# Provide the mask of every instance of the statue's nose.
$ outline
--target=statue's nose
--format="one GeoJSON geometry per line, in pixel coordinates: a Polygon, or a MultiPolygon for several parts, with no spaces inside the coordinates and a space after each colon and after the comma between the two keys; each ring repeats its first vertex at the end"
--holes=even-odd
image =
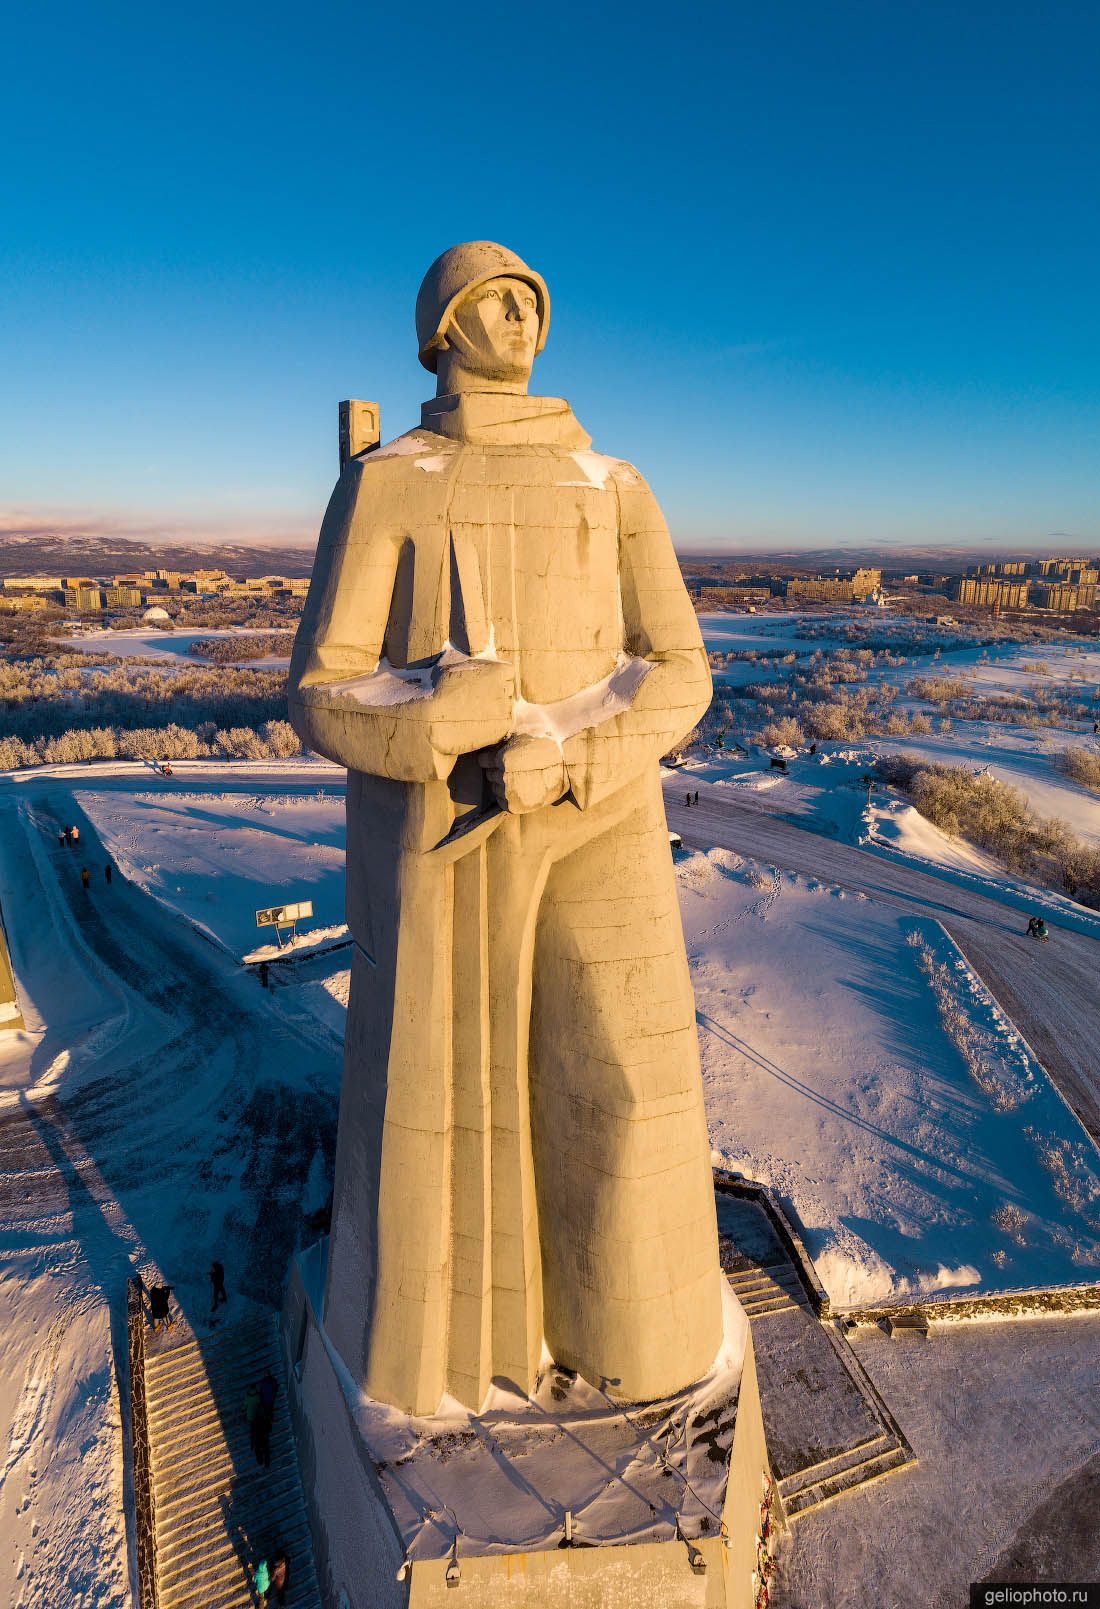
{"type": "Polygon", "coordinates": [[[523,322],[527,315],[528,309],[514,294],[510,293],[507,304],[506,317],[523,322]]]}

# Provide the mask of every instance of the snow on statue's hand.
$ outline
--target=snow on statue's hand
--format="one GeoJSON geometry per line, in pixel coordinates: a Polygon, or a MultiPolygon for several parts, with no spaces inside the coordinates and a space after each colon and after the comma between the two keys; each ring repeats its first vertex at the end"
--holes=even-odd
{"type": "Polygon", "coordinates": [[[501,746],[481,751],[478,758],[491,785],[495,800],[508,812],[518,814],[533,811],[558,801],[568,790],[569,784],[561,746],[551,738],[517,734],[501,746]]]}

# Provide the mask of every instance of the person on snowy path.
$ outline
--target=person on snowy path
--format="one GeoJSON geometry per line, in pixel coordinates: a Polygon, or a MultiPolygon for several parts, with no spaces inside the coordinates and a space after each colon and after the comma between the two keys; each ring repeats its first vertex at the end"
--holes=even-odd
{"type": "Polygon", "coordinates": [[[695,790],[692,803],[698,807],[699,801],[699,791],[695,790]]]}
{"type": "Polygon", "coordinates": [[[253,1580],[259,1600],[259,1609],[266,1609],[267,1603],[267,1596],[270,1586],[270,1570],[266,1559],[260,1558],[253,1575],[253,1580]]]}
{"type": "Polygon", "coordinates": [[[71,846],[72,842],[72,828],[66,827],[68,828],[63,829],[63,835],[66,846],[71,846]]]}
{"type": "Polygon", "coordinates": [[[85,866],[81,868],[80,877],[83,888],[87,892],[90,886],[90,874],[88,868],[85,866]]]}
{"type": "Polygon", "coordinates": [[[108,886],[112,884],[113,870],[112,863],[107,862],[104,867],[104,872],[105,880],[108,886]]]}
{"type": "Polygon", "coordinates": [[[208,1272],[208,1276],[211,1282],[212,1292],[212,1301],[211,1314],[215,1311],[220,1302],[228,1305],[228,1299],[225,1287],[225,1272],[222,1263],[214,1259],[208,1272]]]}
{"type": "Polygon", "coordinates": [[[79,828],[75,825],[71,829],[72,841],[74,844],[78,844],[80,840],[79,828]]]}
{"type": "Polygon", "coordinates": [[[162,1321],[168,1331],[174,1328],[175,1321],[170,1312],[170,1297],[173,1287],[155,1286],[148,1289],[150,1308],[150,1315],[153,1325],[153,1335],[159,1333],[159,1327],[162,1321]]]}
{"type": "Polygon", "coordinates": [[[269,1426],[273,1422],[275,1403],[278,1391],[278,1383],[269,1370],[261,1380],[259,1386],[259,1393],[265,1417],[269,1426]]]}
{"type": "Polygon", "coordinates": [[[64,829],[59,829],[58,834],[58,839],[59,847],[66,847],[66,835],[64,829]]]}
{"type": "Polygon", "coordinates": [[[249,1427],[251,1448],[259,1463],[258,1426],[262,1417],[262,1411],[258,1387],[254,1383],[249,1386],[244,1399],[244,1414],[249,1427]]]}
{"type": "Polygon", "coordinates": [[[265,1468],[270,1468],[270,1446],[271,1424],[261,1403],[253,1422],[253,1450],[258,1464],[265,1468]]]}
{"type": "Polygon", "coordinates": [[[286,1603],[286,1596],[289,1584],[289,1565],[285,1553],[280,1550],[276,1553],[270,1566],[270,1578],[269,1589],[276,1594],[276,1603],[281,1606],[286,1603]]]}

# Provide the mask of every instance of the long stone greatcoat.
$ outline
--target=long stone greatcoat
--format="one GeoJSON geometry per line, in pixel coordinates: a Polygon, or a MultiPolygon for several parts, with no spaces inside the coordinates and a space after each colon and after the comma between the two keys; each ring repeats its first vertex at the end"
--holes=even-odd
{"type": "Polygon", "coordinates": [[[544,1352],[625,1400],[671,1394],[708,1370],[721,1340],[720,1275],[693,1006],[660,789],[658,759],[696,723],[711,696],[707,660],[662,515],[646,483],[627,463],[597,454],[563,401],[481,393],[426,403],[423,427],[348,463],[326,514],[290,676],[291,720],[308,746],[348,767],[347,904],[354,948],[324,1325],[352,1374],[370,1395],[414,1413],[434,1413],[445,1391],[476,1411],[494,1378],[531,1390],[544,1352]],[[474,754],[516,732],[553,734],[563,750],[568,791],[560,802],[526,814],[493,813],[474,754]]]}

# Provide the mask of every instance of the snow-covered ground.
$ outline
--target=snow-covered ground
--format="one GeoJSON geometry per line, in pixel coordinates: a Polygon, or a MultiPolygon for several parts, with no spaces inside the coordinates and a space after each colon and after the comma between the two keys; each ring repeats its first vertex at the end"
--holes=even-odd
{"type": "MultiPolygon", "coordinates": [[[[19,774],[0,789],[0,887],[28,1026],[0,1059],[0,1575],[11,1609],[125,1609],[131,1598],[122,1509],[119,1311],[127,1272],[164,1276],[189,1314],[202,1314],[206,1260],[223,1251],[231,1284],[273,1303],[302,1214],[323,1202],[348,982],[346,951],[304,957],[278,973],[269,996],[236,963],[256,945],[255,908],[295,897],[313,898],[317,928],[338,927],[343,917],[343,783],[336,769],[312,762],[180,763],[174,785],[149,780],[138,765],[70,766],[19,774]],[[56,845],[56,824],[80,815],[97,880],[89,896],[79,889],[77,855],[56,845]],[[108,894],[98,865],[107,853],[121,872],[108,894]]],[[[920,1292],[958,1294],[1100,1277],[1100,1183],[1097,1154],[1024,1046],[935,923],[713,850],[680,860],[681,898],[697,996],[711,1141],[724,1162],[771,1181],[802,1219],[821,1273],[838,1303],[920,1292]]],[[[997,1375],[987,1387],[980,1352],[926,1350],[928,1374],[907,1393],[902,1349],[885,1353],[875,1375],[922,1459],[920,1537],[952,1510],[952,1483],[966,1478],[944,1409],[922,1406],[921,1391],[966,1391],[958,1422],[981,1440],[976,1457],[982,1548],[996,1541],[996,1513],[1086,1445],[1069,1390],[1093,1390],[1094,1321],[1065,1322],[1060,1367],[1032,1341],[997,1340],[997,1375]],[[1021,1421],[1011,1413],[1011,1383],[1029,1403],[1056,1396],[1055,1437],[1044,1452],[1038,1412],[1023,1474],[1007,1455],[1021,1421]]],[[[857,754],[799,758],[785,778],[742,756],[723,781],[851,842],[867,832],[857,754]]],[[[814,1606],[860,1600],[827,1587],[827,1561],[897,1592],[890,1555],[850,1536],[847,1517],[872,1491],[799,1523],[821,1539],[816,1564],[803,1563],[814,1606]]],[[[894,1532],[907,1535],[909,1474],[882,1486],[894,1532]]],[[[1051,1333],[1038,1324],[982,1327],[999,1337],[1051,1333]]]]}
{"type": "Polygon", "coordinates": [[[802,877],[756,866],[727,850],[688,854],[679,865],[681,900],[696,999],[712,1145],[722,1162],[772,1185],[799,1217],[820,1275],[837,1306],[948,1292],[984,1292],[1100,1279],[1100,1155],[1023,1042],[938,925],[802,877]]]}
{"type": "Polygon", "coordinates": [[[301,924],[301,935],[331,941],[344,935],[344,791],[319,788],[308,795],[219,793],[215,790],[191,791],[181,777],[179,792],[154,793],[77,790],[74,798],[93,820],[103,842],[123,874],[216,939],[240,959],[275,940],[273,928],[256,929],[255,911],[283,903],[312,900],[315,914],[301,924]]]}
{"type": "MultiPolygon", "coordinates": [[[[1027,1049],[938,927],[864,899],[715,850],[681,858],[678,875],[698,1005],[712,1143],[722,1161],[774,1185],[802,1221],[825,1282],[838,1305],[953,1290],[991,1291],[1100,1278],[1100,1158],[1027,1049]],[[1002,1068],[983,1090],[943,1021],[953,1010],[974,1034],[982,1056],[1002,1068]],[[1056,1189],[1055,1156],[1069,1156],[1085,1200],[1074,1210],[1056,1189]],[[951,1000],[938,1002],[926,972],[934,962],[945,965],[951,1000]],[[993,1215],[1007,1213],[1012,1233],[997,1229],[993,1215]]],[[[77,789],[75,795],[125,875],[241,959],[273,935],[253,926],[257,906],[312,897],[316,915],[304,930],[325,945],[343,937],[344,801],[337,787],[304,793],[227,792],[212,785],[176,793],[77,789]]],[[[279,1011],[342,1034],[349,978],[346,950],[298,960],[273,979],[279,1011]]],[[[996,870],[903,806],[902,848],[960,859],[960,870],[996,870]]],[[[863,791],[852,787],[824,791],[862,820],[863,791]]],[[[853,762],[805,763],[829,774],[853,762]]],[[[798,786],[772,772],[757,785],[798,786]]]]}
{"type": "MultiPolygon", "coordinates": [[[[90,654],[110,654],[121,658],[132,657],[163,659],[167,668],[174,664],[206,665],[208,661],[190,652],[192,642],[239,636],[282,635],[285,628],[269,627],[240,627],[182,631],[165,631],[152,628],[121,631],[94,628],[53,639],[54,646],[90,654]]],[[[270,655],[261,658],[227,662],[253,668],[274,668],[288,666],[293,629],[288,627],[285,631],[287,642],[286,656],[270,655]]]]}
{"type": "Polygon", "coordinates": [[[1020,791],[1037,815],[1063,820],[1077,837],[1100,846],[1100,794],[1070,780],[1057,769],[1056,755],[1068,746],[1086,748],[1100,756],[1100,738],[1078,732],[955,721],[950,732],[942,735],[912,735],[901,738],[876,738],[867,741],[870,755],[909,753],[933,765],[964,766],[976,773],[984,772],[1020,791]]]}
{"type": "Polygon", "coordinates": [[[1100,737],[1092,732],[1092,720],[1045,716],[1043,725],[953,718],[941,732],[942,709],[904,692],[912,677],[945,677],[964,682],[969,697],[998,699],[1051,691],[1091,709],[1100,689],[1100,648],[1080,639],[1058,644],[1005,643],[957,645],[954,632],[870,611],[860,615],[700,616],[707,647],[716,652],[748,652],[775,657],[740,660],[714,670],[716,683],[778,682],[806,664],[808,655],[819,649],[858,649],[862,637],[904,659],[904,665],[873,665],[867,683],[886,682],[897,690],[896,711],[928,715],[934,731],[845,742],[818,741],[815,752],[787,750],[785,775],[771,767],[772,753],[753,742],[749,734],[768,720],[766,709],[749,699],[734,699],[729,708],[732,725],[724,747],[697,744],[674,774],[687,789],[708,782],[841,841],[898,854],[941,874],[987,882],[1017,892],[1023,906],[1035,904],[1078,923],[1080,907],[1048,889],[1039,893],[982,850],[946,834],[921,817],[896,791],[877,785],[870,809],[860,784],[881,756],[905,752],[926,761],[986,772],[1017,789],[1039,816],[1060,819],[1082,841],[1100,847],[1100,794],[1068,779],[1058,767],[1058,754],[1070,745],[1100,753],[1100,737]]]}
{"type": "Polygon", "coordinates": [[[929,1343],[892,1341],[876,1330],[859,1330],[856,1353],[905,1432],[919,1460],[897,1476],[861,1488],[800,1518],[782,1542],[773,1609],[864,1609],[868,1604],[898,1609],[961,1609],[967,1598],[967,1583],[985,1578],[1020,1581],[1021,1576],[994,1571],[1016,1536],[1045,1518],[1045,1569],[1026,1572],[1023,1578],[1048,1582],[1097,1581],[1095,1488],[1081,1479],[1100,1453],[1100,1314],[1076,1317],[935,1327],[929,1343]]]}
{"type": "Polygon", "coordinates": [[[124,877],[81,890],[78,865],[103,859],[92,825],[65,790],[51,792],[38,782],[0,796],[0,896],[28,1030],[0,1037],[0,1335],[0,1603],[11,1609],[129,1609],[133,1602],[122,1446],[126,1276],[171,1284],[183,1312],[201,1329],[210,1303],[204,1273],[213,1255],[225,1262],[232,1296],[277,1305],[288,1257],[304,1232],[303,1218],[326,1199],[340,1057],[330,1035],[301,1032],[236,964],[124,877]],[[79,818],[82,848],[60,848],[56,825],[79,818]]]}

